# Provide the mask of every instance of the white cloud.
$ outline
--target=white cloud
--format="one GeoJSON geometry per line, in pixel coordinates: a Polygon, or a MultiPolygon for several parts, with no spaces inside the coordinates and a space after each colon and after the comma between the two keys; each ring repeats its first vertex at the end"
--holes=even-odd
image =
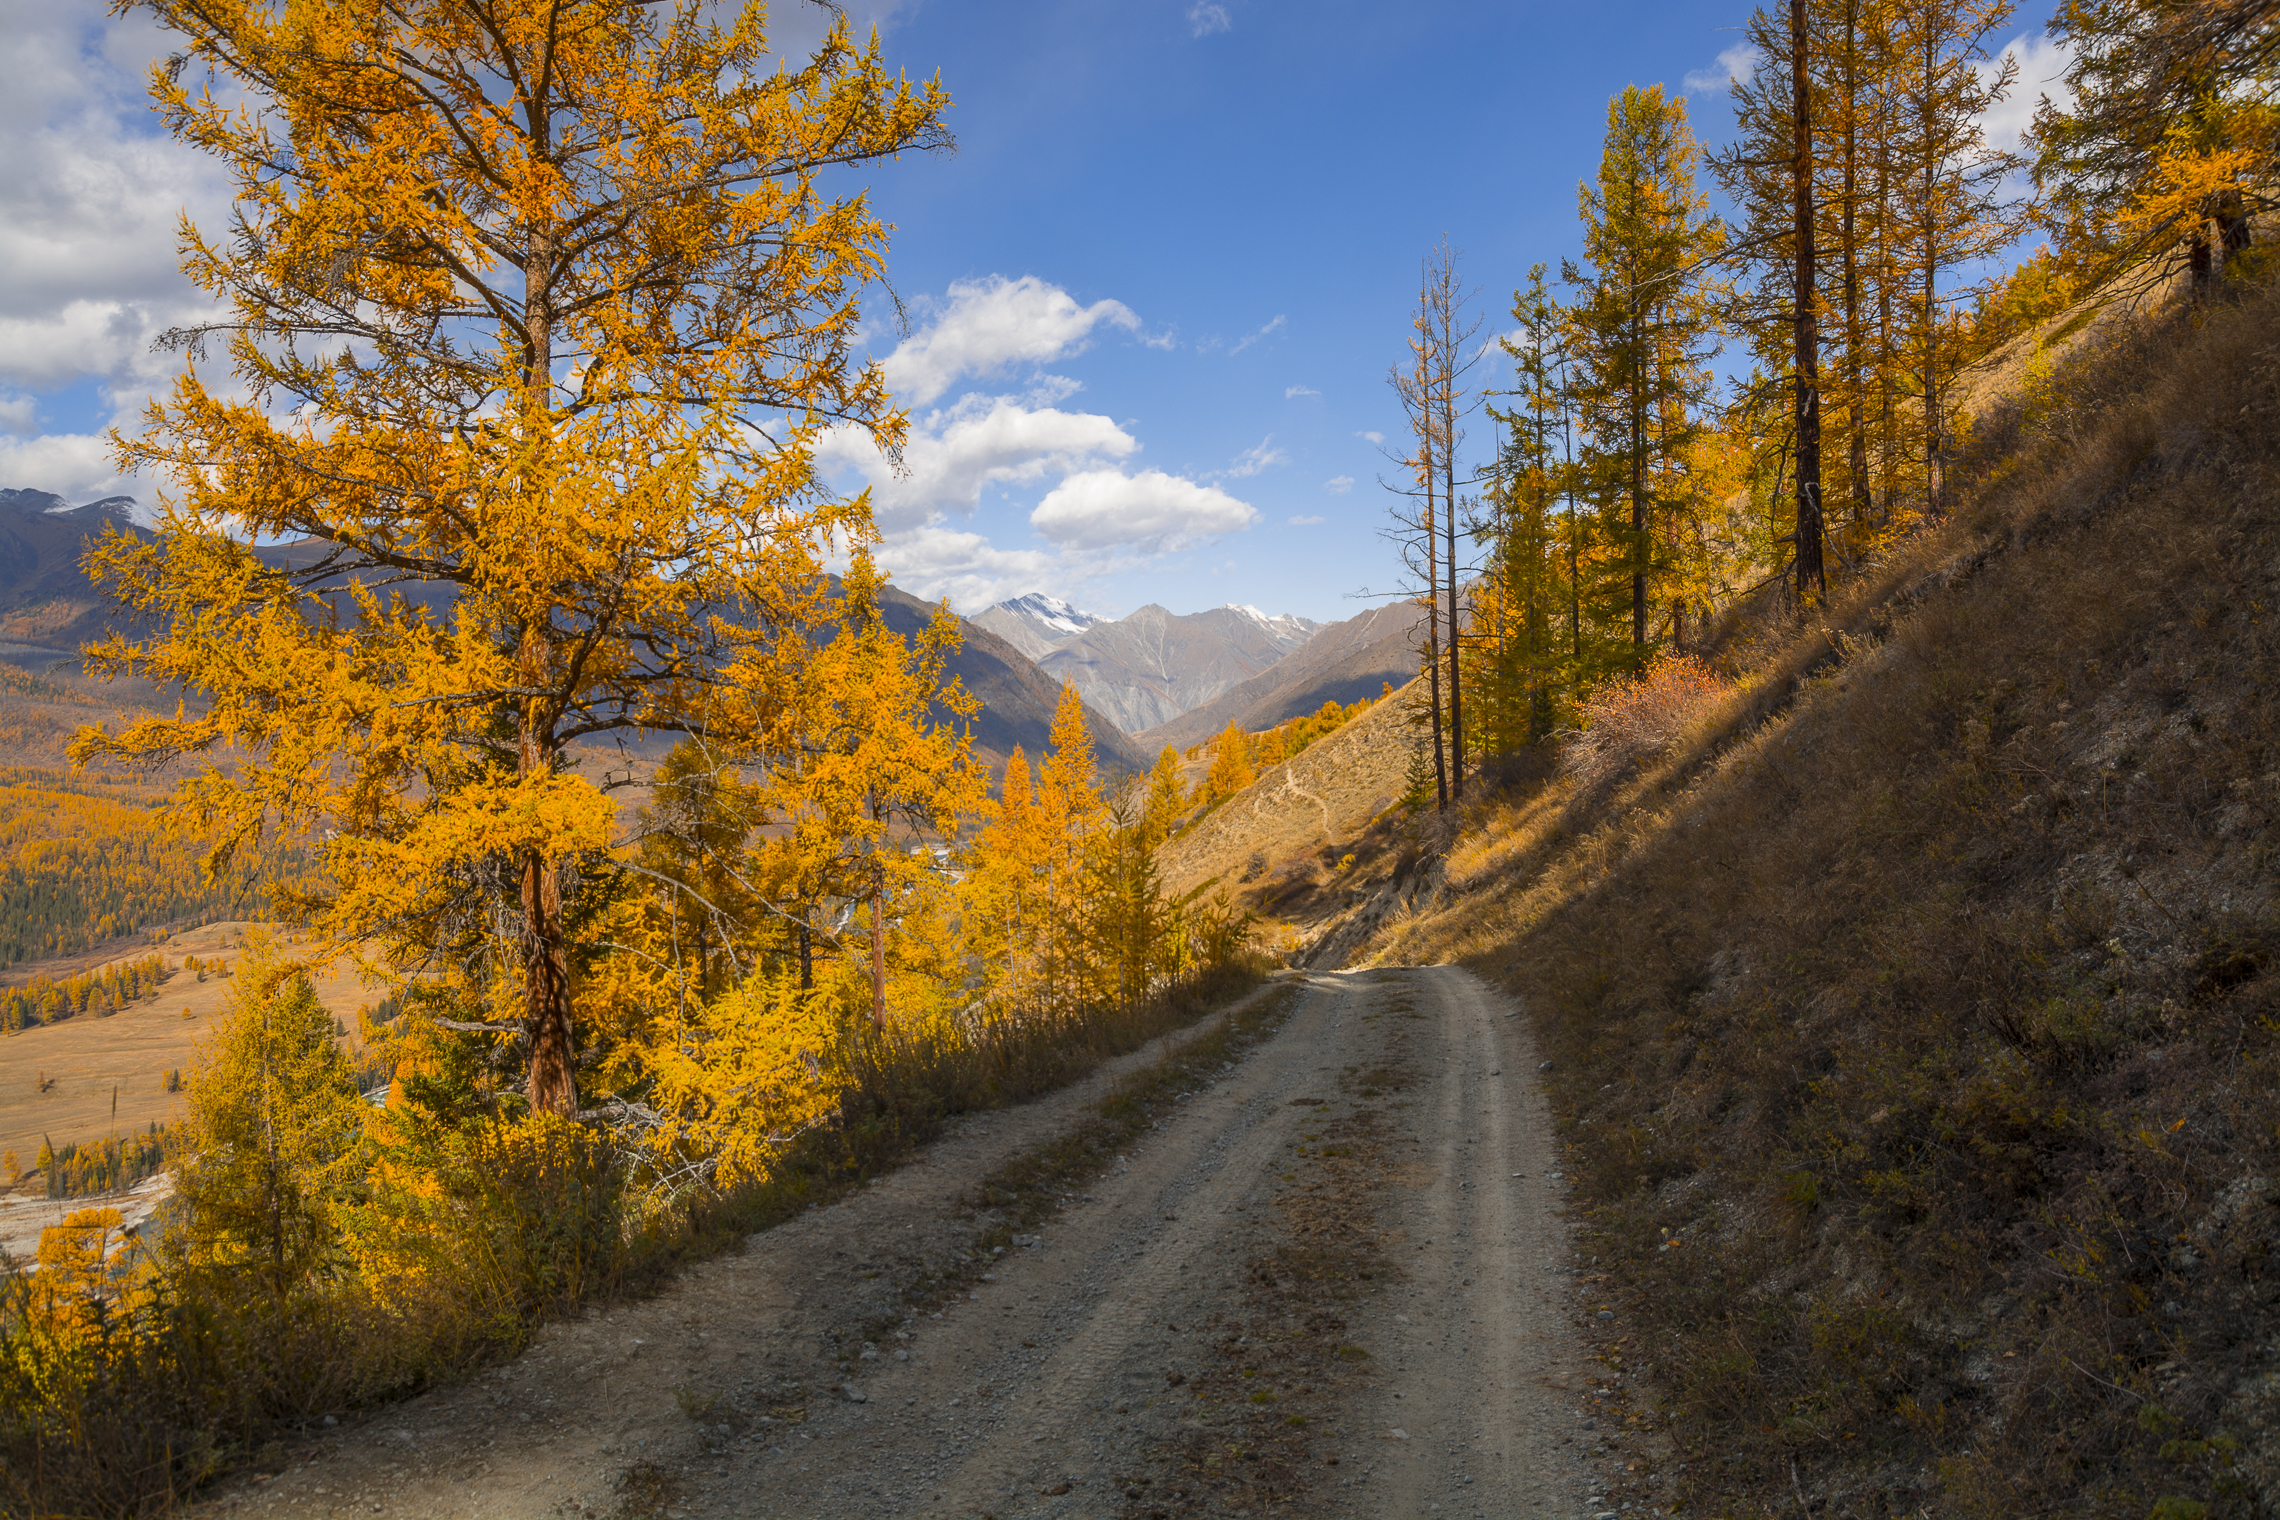
{"type": "Polygon", "coordinates": [[[1054,406],[1083,389],[1082,383],[1069,377],[1047,374],[1036,377],[1024,393],[1025,399],[1033,406],[1045,407],[1054,406]]]}
{"type": "Polygon", "coordinates": [[[872,485],[874,516],[883,531],[913,529],[943,514],[972,514],[986,486],[1036,483],[1050,473],[1067,474],[1102,461],[1125,459],[1139,448],[1138,441],[1107,416],[1030,408],[1014,398],[969,396],[954,407],[917,420],[905,445],[900,473],[874,448],[866,434],[852,426],[833,429],[818,444],[819,463],[862,471],[872,485]]]}
{"type": "Polygon", "coordinates": [[[1212,0],[1198,0],[1188,11],[1187,18],[1191,27],[1191,35],[1198,38],[1229,30],[1232,25],[1231,17],[1225,6],[1212,0]]]}
{"type": "Polygon", "coordinates": [[[1321,515],[1299,516],[1294,515],[1287,520],[1287,526],[1310,526],[1322,524],[1325,520],[1321,515]]]}
{"type": "Polygon", "coordinates": [[[1236,342],[1230,351],[1230,355],[1238,354],[1269,336],[1282,329],[1286,324],[1286,315],[1279,314],[1260,328],[1236,342]]]}
{"type": "Polygon", "coordinates": [[[26,438],[0,438],[0,485],[49,491],[75,504],[118,494],[148,496],[148,486],[117,473],[106,436],[89,434],[49,434],[26,438]]]}
{"type": "Polygon", "coordinates": [[[1345,475],[1340,475],[1330,479],[1324,483],[1326,489],[1335,494],[1347,494],[1355,483],[1353,477],[1345,475]]]}
{"type": "Polygon", "coordinates": [[[1753,44],[1743,41],[1728,47],[1718,55],[1713,66],[1707,69],[1689,71],[1683,78],[1683,90],[1690,96],[1721,93],[1734,84],[1750,82],[1761,59],[1753,44]]]}
{"type": "Polygon", "coordinates": [[[1030,275],[1013,281],[994,275],[985,280],[953,282],[947,302],[931,322],[901,342],[883,362],[888,381],[901,399],[920,405],[934,401],[963,377],[995,375],[1014,365],[1048,363],[1082,351],[1095,329],[1104,323],[1131,331],[1139,329],[1139,317],[1120,302],[1108,298],[1082,307],[1067,292],[1030,275]]]}
{"type": "MultiPolygon", "coordinates": [[[[36,392],[93,380],[111,414],[131,414],[180,367],[178,355],[152,353],[152,340],[166,328],[198,321],[213,308],[177,269],[176,223],[185,210],[210,234],[224,228],[232,190],[218,164],[160,134],[149,110],[144,72],[173,39],[137,14],[104,20],[98,7],[0,0],[0,33],[8,38],[10,86],[0,105],[0,383],[36,392]]],[[[7,446],[0,485],[45,489],[76,498],[120,487],[103,440],[92,432],[31,439],[7,446]]],[[[24,430],[38,426],[36,414],[7,422],[24,430]]]]}
{"type": "Polygon", "coordinates": [[[1272,435],[1268,435],[1261,443],[1239,455],[1233,465],[1222,473],[1224,478],[1245,478],[1256,475],[1269,468],[1289,462],[1287,453],[1272,446],[1272,435]]]}
{"type": "Polygon", "coordinates": [[[1384,441],[1384,436],[1382,432],[1371,430],[1358,431],[1355,435],[1374,445],[1382,445],[1384,441]]]}
{"type": "Polygon", "coordinates": [[[890,536],[877,550],[877,559],[902,588],[930,601],[947,596],[958,608],[977,609],[1016,594],[1049,587],[1058,595],[1107,569],[1070,556],[1036,549],[1001,550],[980,534],[930,524],[890,536]]]}
{"type": "Polygon", "coordinates": [[[1985,111],[1979,123],[1988,146],[2004,151],[2017,151],[2041,101],[2048,95],[2063,105],[2071,103],[2072,95],[2060,79],[2071,60],[2071,52],[2062,42],[2029,33],[2012,40],[1996,58],[1980,66],[1981,82],[1990,84],[2005,60],[2016,60],[2019,70],[2006,98],[1985,111]]]}
{"type": "Polygon", "coordinates": [[[1302,385],[1293,385],[1286,388],[1285,394],[1286,400],[1302,397],[1319,396],[1321,391],[1302,385]]]}
{"type": "Polygon", "coordinates": [[[1070,548],[1093,549],[1123,548],[1142,553],[1170,552],[1214,536],[1246,528],[1258,518],[1255,509],[1214,487],[1149,469],[1130,477],[1117,470],[1095,470],[1071,475],[1054,488],[1030,515],[1031,524],[1050,541],[1070,548]]]}

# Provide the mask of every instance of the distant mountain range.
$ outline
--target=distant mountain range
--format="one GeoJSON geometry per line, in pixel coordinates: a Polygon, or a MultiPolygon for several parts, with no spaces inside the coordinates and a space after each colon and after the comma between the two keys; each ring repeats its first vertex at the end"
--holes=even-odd
{"type": "Polygon", "coordinates": [[[0,488],[0,658],[37,665],[75,656],[81,644],[104,636],[119,619],[122,611],[98,591],[79,567],[87,542],[112,525],[141,532],[133,520],[134,498],[121,496],[75,505],[49,492],[0,488]]]}
{"type": "Polygon", "coordinates": [[[1347,703],[1380,696],[1388,683],[1397,690],[1419,674],[1420,662],[1412,640],[1423,613],[1411,603],[1398,602],[1322,628],[1290,655],[1198,706],[1135,736],[1145,750],[1160,750],[1166,743],[1183,749],[1223,731],[1231,721],[1251,733],[1318,710],[1327,701],[1347,703]]]}
{"type": "Polygon", "coordinates": [[[1136,733],[1170,721],[1270,667],[1307,642],[1319,625],[1297,617],[1269,617],[1250,608],[1228,606],[1180,616],[1151,603],[1124,619],[1098,624],[1039,658],[1038,663],[1048,676],[1072,682],[1087,701],[1109,715],[1126,733],[1136,733]]]}
{"type": "MultiPolygon", "coordinates": [[[[120,627],[125,612],[98,590],[79,566],[87,541],[112,523],[139,533],[131,497],[116,497],[76,506],[45,491],[0,489],[0,658],[37,668],[77,659],[80,648],[120,627]]],[[[1044,674],[1017,648],[987,629],[962,621],[963,644],[949,668],[984,705],[972,728],[976,746],[996,760],[1018,745],[1035,754],[1046,748],[1060,683],[1044,674]]],[[[1143,771],[1154,757],[1141,751],[1110,718],[1091,708],[1088,722],[1102,769],[1119,775],[1143,771]]],[[[883,597],[888,624],[908,637],[933,616],[934,606],[889,586],[883,597]]],[[[318,546],[298,542],[261,549],[261,558],[277,566],[309,563],[318,546]]],[[[441,612],[451,600],[445,588],[399,587],[441,612]]]]}
{"type": "MultiPolygon", "coordinates": [[[[1018,745],[1034,754],[1044,748],[1062,681],[1073,682],[1086,701],[1095,744],[1105,770],[1122,774],[1144,769],[1164,743],[1191,744],[1236,721],[1256,730],[1334,700],[1345,702],[1407,680],[1418,668],[1406,646],[1408,614],[1388,608],[1333,626],[1235,604],[1181,616],[1153,603],[1122,619],[1107,620],[1053,596],[1030,594],[997,604],[962,622],[964,644],[950,668],[985,705],[973,732],[978,747],[999,758],[1018,745]]],[[[140,534],[134,498],[117,497],[76,505],[44,491],[0,489],[0,659],[36,666],[76,658],[79,648],[121,626],[125,612],[98,590],[79,567],[88,541],[111,524],[140,534]]],[[[889,587],[889,623],[909,635],[932,613],[932,605],[889,587]]],[[[279,566],[304,561],[316,546],[293,544],[264,549],[261,557],[279,566]]]]}

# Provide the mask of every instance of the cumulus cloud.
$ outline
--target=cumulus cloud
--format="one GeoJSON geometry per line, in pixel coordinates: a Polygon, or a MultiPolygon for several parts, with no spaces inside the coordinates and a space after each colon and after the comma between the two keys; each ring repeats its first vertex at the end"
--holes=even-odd
{"type": "Polygon", "coordinates": [[[2005,99],[1994,104],[1981,118],[1980,125],[1988,145],[2002,151],[2019,151],[2040,102],[2047,96],[2066,106],[2073,97],[2061,79],[2071,60],[2071,51],[2062,42],[2030,33],[2011,40],[1995,58],[1980,66],[1981,81],[1990,83],[2006,61],[2016,61],[2019,70],[2005,99]]]}
{"type": "Polygon", "coordinates": [[[1374,430],[1359,431],[1354,435],[1374,445],[1382,445],[1384,441],[1384,433],[1374,430]]]}
{"type": "Polygon", "coordinates": [[[1231,355],[1238,354],[1282,329],[1286,324],[1286,315],[1279,314],[1259,329],[1247,335],[1234,344],[1230,351],[1231,355]]]}
{"type": "Polygon", "coordinates": [[[1300,397],[1319,396],[1321,391],[1302,385],[1293,385],[1286,388],[1285,394],[1286,400],[1293,399],[1300,397]]]}
{"type": "Polygon", "coordinates": [[[1353,477],[1345,475],[1340,475],[1327,480],[1324,484],[1326,489],[1335,494],[1347,494],[1355,483],[1353,477]]]}
{"type": "Polygon", "coordinates": [[[1088,563],[1084,558],[1033,549],[1000,549],[981,534],[950,528],[936,523],[892,535],[878,549],[876,558],[902,588],[931,601],[947,596],[956,606],[971,610],[1030,591],[1047,588],[1060,595],[1107,569],[1105,564],[1088,563]]]}
{"type": "Polygon", "coordinates": [[[1186,14],[1191,28],[1191,35],[1198,38],[1229,30],[1232,25],[1231,17],[1225,6],[1212,0],[1197,0],[1186,14]]]}
{"type": "Polygon", "coordinates": [[[1071,548],[1095,550],[1121,548],[1144,554],[1171,552],[1215,536],[1249,527],[1258,517],[1254,508],[1216,488],[1150,469],[1129,476],[1117,470],[1103,469],[1072,474],[1052,490],[1031,514],[1030,523],[1049,541],[1071,548]]]}
{"type": "MultiPolygon", "coordinates": [[[[209,232],[223,227],[232,189],[217,164],[158,133],[144,91],[145,70],[166,49],[167,37],[139,15],[105,20],[98,9],[0,0],[0,26],[10,42],[10,88],[0,106],[0,203],[0,384],[35,393],[95,379],[105,404],[129,413],[178,369],[177,355],[153,353],[153,338],[169,327],[195,322],[213,309],[177,270],[176,220],[185,210],[209,232]]],[[[7,446],[0,485],[45,489],[76,498],[118,488],[103,439],[90,433],[28,439],[7,446]]],[[[11,419],[11,425],[30,430],[36,418],[11,419]]]]}
{"type": "Polygon", "coordinates": [[[75,504],[120,494],[146,496],[149,488],[133,479],[119,475],[113,462],[107,437],[90,434],[47,434],[38,436],[0,438],[0,486],[46,490],[75,504]]]}
{"type": "Polygon", "coordinates": [[[1322,524],[1325,520],[1321,515],[1298,516],[1294,515],[1287,519],[1287,526],[1310,526],[1322,524]]]}
{"type": "Polygon", "coordinates": [[[1746,41],[1736,43],[1721,52],[1711,67],[1687,72],[1682,81],[1684,92],[1691,96],[1722,93],[1734,84],[1750,82],[1761,59],[1755,47],[1746,41]]]}
{"type": "Polygon", "coordinates": [[[885,531],[916,528],[943,514],[969,515],[976,509],[985,486],[1037,483],[1051,473],[1067,474],[1106,460],[1123,460],[1138,449],[1137,441],[1107,416],[1031,407],[1016,398],[968,396],[958,406],[920,418],[907,439],[899,473],[858,428],[842,427],[827,433],[817,446],[820,464],[860,470],[872,486],[875,519],[885,531]]]}
{"type": "Polygon", "coordinates": [[[1049,363],[1081,351],[1101,324],[1136,332],[1140,318],[1120,302],[1107,298],[1084,307],[1064,290],[1030,275],[1013,281],[994,275],[985,280],[954,282],[934,319],[900,343],[882,363],[888,380],[900,398],[920,406],[935,400],[964,377],[997,375],[1013,365],[1049,363]]]}
{"type": "Polygon", "coordinates": [[[1222,474],[1223,478],[1245,478],[1256,475],[1269,468],[1289,462],[1285,452],[1272,446],[1272,435],[1268,435],[1261,443],[1239,455],[1234,463],[1222,474]]]}

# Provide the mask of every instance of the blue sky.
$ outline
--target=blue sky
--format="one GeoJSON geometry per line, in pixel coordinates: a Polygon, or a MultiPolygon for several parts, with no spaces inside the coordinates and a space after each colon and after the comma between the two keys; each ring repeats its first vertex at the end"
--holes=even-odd
{"type": "MultiPolygon", "coordinates": [[[[869,177],[879,211],[896,224],[889,273],[914,322],[905,334],[880,317],[869,336],[916,423],[909,473],[893,478],[849,440],[829,452],[837,478],[852,488],[873,477],[897,583],[966,608],[1035,589],[1117,616],[1153,600],[1182,613],[1232,601],[1329,620],[1362,610],[1351,592],[1392,582],[1379,478],[1392,470],[1368,435],[1399,432],[1385,373],[1400,354],[1420,258],[1446,236],[1492,332],[1528,264],[1573,252],[1576,182],[1592,171],[1609,95],[1632,82],[1690,93],[1699,134],[1716,143],[1727,134],[1724,84],[1749,6],[1729,0],[1620,4],[1357,4],[1341,0],[880,0],[850,6],[857,23],[880,25],[890,62],[915,74],[938,73],[954,99],[955,155],[904,160],[869,177]]],[[[95,435],[162,381],[171,364],[147,339],[192,308],[170,256],[173,211],[218,218],[227,194],[210,168],[150,134],[138,77],[163,40],[90,4],[4,2],[12,93],[0,117],[0,483],[84,497],[147,484],[113,480],[95,435]]],[[[2036,4],[2011,29],[2027,50],[2027,98],[2052,69],[2036,4]]],[[[812,6],[780,6],[787,39],[815,33],[812,6]]]]}

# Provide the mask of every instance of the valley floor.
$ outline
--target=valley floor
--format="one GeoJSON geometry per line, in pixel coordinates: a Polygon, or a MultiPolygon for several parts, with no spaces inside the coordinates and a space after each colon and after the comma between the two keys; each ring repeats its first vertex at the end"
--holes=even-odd
{"type": "Polygon", "coordinates": [[[904,1169],[689,1272],[659,1297],[549,1328],[518,1361],[313,1440],[272,1476],[235,1481],[202,1508],[211,1515],[1168,1516],[1280,1512],[1330,1516],[1576,1516],[1619,1511],[1606,1481],[1651,1512],[1654,1452],[1609,1417],[1619,1378],[1586,1364],[1582,1316],[1562,1208],[1565,1194],[1527,1022],[1469,972],[1422,968],[1285,975],[1253,998],[1281,999],[1282,1023],[1190,1096],[955,1298],[926,1297],[929,1276],[976,1246],[994,1219],[971,1201],[977,1180],[1071,1132],[1161,1045],[1024,1108],[971,1118],[904,1169]]]}

